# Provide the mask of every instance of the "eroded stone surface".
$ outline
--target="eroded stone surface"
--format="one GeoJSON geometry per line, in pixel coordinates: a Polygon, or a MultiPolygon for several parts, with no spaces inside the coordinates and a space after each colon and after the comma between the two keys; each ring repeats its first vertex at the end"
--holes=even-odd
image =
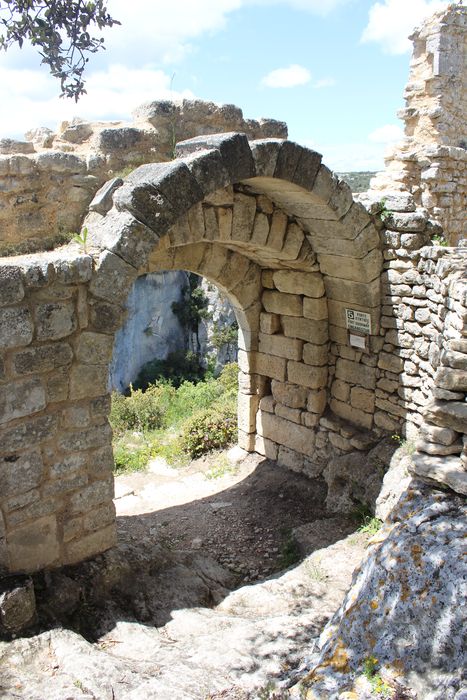
{"type": "MultiPolygon", "coordinates": [[[[421,697],[432,700],[453,700],[460,697],[466,686],[465,667],[465,629],[466,593],[463,570],[462,553],[466,532],[466,505],[464,499],[451,493],[444,493],[413,483],[400,500],[355,576],[351,587],[342,606],[327,626],[320,638],[320,658],[301,680],[308,689],[308,699],[324,698],[337,699],[342,691],[355,690],[356,679],[363,674],[365,659],[375,656],[378,671],[388,682],[403,681],[421,697]]],[[[298,687],[294,697],[302,697],[298,687]]],[[[357,692],[354,698],[367,697],[357,692]]]]}

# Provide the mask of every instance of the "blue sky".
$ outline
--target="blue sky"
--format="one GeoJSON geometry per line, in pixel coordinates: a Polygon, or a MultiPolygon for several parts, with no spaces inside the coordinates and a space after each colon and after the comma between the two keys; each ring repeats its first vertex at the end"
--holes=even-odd
{"type": "Polygon", "coordinates": [[[59,86],[39,64],[39,59],[31,47],[0,54],[0,137],[22,137],[26,129],[37,126],[55,127],[58,122],[77,116],[92,119],[131,119],[131,112],[139,103],[156,99],[198,97],[220,103],[236,103],[248,118],[271,117],[288,122],[290,138],[322,152],[327,165],[336,170],[381,169],[385,148],[402,136],[402,126],[395,114],[403,104],[403,91],[408,75],[411,45],[406,37],[423,18],[449,3],[436,0],[231,0],[107,0],[108,11],[123,24],[105,32],[107,50],[91,57],[87,74],[87,94],[78,104],[58,98],[59,86]]]}

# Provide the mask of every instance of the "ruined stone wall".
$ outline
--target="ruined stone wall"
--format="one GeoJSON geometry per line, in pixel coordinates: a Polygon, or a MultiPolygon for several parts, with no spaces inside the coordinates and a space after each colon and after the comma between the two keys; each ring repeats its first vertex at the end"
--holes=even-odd
{"type": "Polygon", "coordinates": [[[112,458],[107,379],[115,332],[122,325],[128,292],[138,275],[165,270],[191,270],[219,286],[232,302],[239,325],[239,445],[274,458],[282,465],[317,477],[331,457],[369,448],[385,435],[396,434],[418,440],[413,469],[421,476],[467,494],[466,447],[467,308],[466,249],[426,246],[433,227],[408,193],[388,194],[384,216],[353,201],[350,189],[321,164],[320,155],[286,141],[264,140],[249,142],[240,134],[197,139],[180,146],[181,161],[141,166],[109,198],[106,212],[91,211],[85,222],[89,232],[89,252],[84,254],[76,243],[49,253],[3,259],[0,269],[0,565],[12,571],[26,571],[78,561],[112,545],[115,536],[112,497],[112,458]],[[351,345],[345,310],[368,314],[372,326],[363,337],[364,349],[351,345]],[[419,440],[414,430],[423,425],[419,440]]]}
{"type": "Polygon", "coordinates": [[[201,134],[240,131],[252,138],[272,137],[287,138],[286,124],[271,119],[245,120],[240,109],[232,105],[222,105],[196,100],[184,100],[180,103],[158,101],[145,104],[134,110],[134,122],[87,122],[79,119],[62,123],[55,133],[48,129],[41,128],[28,131],[26,142],[0,139],[0,256],[46,250],[70,239],[70,233],[79,231],[88,206],[96,192],[108,178],[127,173],[139,164],[156,161],[160,162],[172,159],[176,142],[201,134]]]}
{"type": "Polygon", "coordinates": [[[414,48],[410,69],[410,76],[405,92],[406,107],[398,114],[405,121],[405,138],[386,158],[386,169],[372,181],[372,190],[383,191],[392,188],[409,191],[414,197],[417,205],[425,208],[433,220],[441,225],[450,243],[454,244],[467,235],[465,211],[467,186],[467,135],[466,128],[467,98],[467,8],[457,4],[435,14],[413,33],[414,48]]]}

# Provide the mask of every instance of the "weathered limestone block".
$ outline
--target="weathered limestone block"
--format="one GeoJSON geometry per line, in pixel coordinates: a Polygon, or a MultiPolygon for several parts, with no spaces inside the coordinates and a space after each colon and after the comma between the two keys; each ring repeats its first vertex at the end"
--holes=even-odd
{"type": "Polygon", "coordinates": [[[262,333],[271,334],[278,333],[281,329],[280,319],[279,315],[262,312],[260,315],[260,329],[262,333]]]}
{"type": "Polygon", "coordinates": [[[320,344],[306,343],[303,348],[303,361],[305,364],[316,365],[324,365],[328,363],[329,357],[328,343],[320,344]]]}
{"type": "Polygon", "coordinates": [[[113,334],[122,325],[124,313],[122,308],[119,306],[105,302],[97,302],[91,299],[90,304],[90,323],[93,330],[99,333],[113,334]]]}
{"type": "Polygon", "coordinates": [[[17,572],[25,571],[30,572],[45,568],[53,564],[57,561],[59,554],[58,536],[56,519],[54,515],[48,515],[21,526],[9,532],[7,538],[10,560],[10,569],[17,572]]]}
{"type": "Polygon", "coordinates": [[[114,492],[113,481],[106,480],[96,480],[81,490],[73,494],[70,499],[70,514],[75,514],[84,513],[96,506],[108,502],[113,498],[114,492]]]}
{"type": "Polygon", "coordinates": [[[250,142],[250,146],[255,165],[255,169],[257,177],[273,177],[275,170],[279,153],[282,146],[282,140],[276,139],[256,139],[250,142]]]}
{"type": "Polygon", "coordinates": [[[111,437],[112,433],[109,425],[105,424],[100,426],[90,428],[86,430],[69,431],[60,435],[58,439],[59,447],[66,452],[72,452],[79,451],[110,444],[111,437]]]}
{"type": "Polygon", "coordinates": [[[43,372],[70,365],[73,357],[73,352],[71,346],[66,343],[52,343],[33,347],[27,349],[14,354],[13,359],[13,365],[15,373],[19,375],[30,374],[37,372],[43,372]]]}
{"type": "Polygon", "coordinates": [[[325,276],[324,281],[326,292],[328,298],[347,302],[347,304],[376,307],[380,305],[380,280],[376,279],[370,282],[365,283],[361,283],[325,276]]]}
{"type": "Polygon", "coordinates": [[[284,381],[286,377],[286,366],[287,360],[281,357],[277,357],[257,352],[251,353],[252,369],[254,373],[275,379],[280,381],[284,381]]]}
{"type": "Polygon", "coordinates": [[[396,356],[398,355],[383,352],[379,354],[378,361],[378,367],[393,373],[398,374],[403,371],[404,367],[404,362],[403,358],[396,356]]]}
{"type": "Polygon", "coordinates": [[[278,334],[274,335],[267,335],[259,332],[259,352],[260,352],[293,360],[300,360],[302,356],[303,341],[295,338],[289,338],[278,334]]]}
{"type": "Polygon", "coordinates": [[[256,427],[256,415],[259,404],[259,398],[257,395],[245,394],[240,392],[238,395],[238,425],[241,430],[247,433],[251,433],[255,431],[256,427]]]}
{"type": "Polygon", "coordinates": [[[29,308],[24,307],[16,307],[0,309],[0,349],[18,346],[26,346],[32,341],[33,335],[33,324],[29,308]]]}
{"type": "Polygon", "coordinates": [[[228,201],[224,197],[221,202],[212,198],[215,191],[224,190],[230,183],[230,178],[228,173],[224,166],[222,156],[218,150],[214,149],[207,151],[197,151],[184,158],[185,162],[204,194],[206,200],[213,204],[224,204],[228,201]]]}
{"type": "Polygon", "coordinates": [[[286,233],[283,246],[280,251],[279,259],[291,261],[296,260],[300,253],[304,242],[304,233],[298,224],[289,222],[286,233]]]}
{"type": "Polygon", "coordinates": [[[463,446],[462,442],[460,441],[455,442],[449,445],[445,445],[437,443],[426,441],[421,439],[416,442],[416,448],[418,452],[423,452],[432,455],[439,455],[439,456],[456,454],[458,455],[461,453],[463,446]]]}
{"type": "Polygon", "coordinates": [[[267,241],[270,227],[268,218],[265,214],[261,212],[257,212],[254,221],[253,229],[251,237],[251,243],[256,246],[261,247],[265,245],[267,241]]]}
{"type": "Polygon", "coordinates": [[[32,378],[9,383],[7,390],[1,392],[0,397],[0,425],[20,417],[32,415],[42,410],[46,405],[46,396],[44,386],[42,382],[39,378],[32,378]]]}
{"type": "Polygon", "coordinates": [[[380,243],[380,239],[378,231],[371,222],[367,227],[360,232],[355,238],[351,239],[329,237],[316,232],[309,236],[309,239],[312,244],[314,250],[319,254],[323,254],[334,255],[353,258],[363,258],[371,251],[378,247],[380,243]]]}
{"type": "Polygon", "coordinates": [[[318,299],[314,299],[306,297],[304,297],[303,302],[303,315],[307,318],[314,320],[322,320],[327,319],[328,315],[328,308],[326,298],[324,297],[318,299]]]}
{"type": "Polygon", "coordinates": [[[274,271],[273,280],[275,286],[280,292],[284,292],[290,294],[299,294],[314,298],[319,298],[323,296],[325,292],[323,280],[322,276],[318,273],[307,273],[296,271],[282,270],[274,271]]]}
{"type": "Polygon", "coordinates": [[[429,482],[445,484],[455,491],[466,496],[467,494],[467,473],[464,469],[458,456],[436,456],[424,453],[415,453],[412,457],[412,463],[409,467],[409,471],[419,477],[429,482]]]}
{"type": "Polygon", "coordinates": [[[70,381],[69,396],[70,400],[77,400],[85,398],[99,396],[106,393],[108,384],[108,365],[92,365],[85,364],[81,365],[74,365],[71,370],[70,377],[70,381]]]}
{"type": "Polygon", "coordinates": [[[35,488],[40,484],[43,474],[43,464],[40,452],[37,449],[31,452],[19,455],[11,455],[0,457],[0,492],[4,498],[10,496],[20,493],[25,493],[35,488]]]}
{"type": "Polygon", "coordinates": [[[113,207],[113,193],[123,184],[123,180],[118,177],[109,180],[97,191],[89,205],[89,211],[94,211],[104,216],[113,207]]]}
{"type": "Polygon", "coordinates": [[[339,379],[335,379],[332,384],[331,389],[331,393],[333,397],[340,401],[344,402],[348,402],[350,398],[350,384],[346,382],[339,379]]]}
{"type": "Polygon", "coordinates": [[[253,196],[249,196],[239,192],[235,192],[234,197],[233,219],[232,230],[232,241],[249,242],[251,238],[256,214],[256,200],[253,196]]]}
{"type": "Polygon", "coordinates": [[[65,550],[65,564],[73,564],[81,561],[97,553],[99,553],[111,548],[116,544],[116,535],[115,526],[113,523],[95,532],[85,535],[66,543],[65,550]]]}
{"type": "Polygon", "coordinates": [[[65,400],[68,398],[69,378],[69,373],[67,369],[63,368],[58,371],[50,374],[47,377],[47,399],[48,403],[60,402],[65,400]]]}
{"type": "Polygon", "coordinates": [[[437,400],[424,407],[422,413],[426,421],[433,424],[444,427],[449,428],[462,433],[466,432],[467,422],[467,403],[458,401],[445,401],[437,400]]]}
{"type": "MultiPolygon", "coordinates": [[[[363,428],[370,429],[373,421],[372,414],[345,403],[332,398],[330,402],[330,408],[335,414],[348,421],[363,428]]],[[[351,449],[350,442],[348,449],[351,449]]]]}
{"type": "Polygon", "coordinates": [[[264,456],[269,459],[276,461],[278,454],[278,444],[258,434],[255,435],[253,447],[254,451],[264,456]]]}
{"type": "Polygon", "coordinates": [[[287,367],[287,379],[292,383],[312,389],[320,389],[326,386],[328,373],[327,367],[315,366],[308,365],[300,362],[289,361],[287,367]]]}
{"type": "Polygon", "coordinates": [[[305,387],[296,385],[288,382],[280,382],[272,380],[271,388],[274,399],[284,405],[293,408],[303,408],[306,406],[308,390],[305,387]]]}
{"type": "Polygon", "coordinates": [[[0,269],[0,306],[7,306],[21,301],[24,297],[24,289],[22,281],[20,268],[15,266],[5,266],[0,269]]]}
{"type": "Polygon", "coordinates": [[[93,364],[100,365],[110,362],[112,357],[113,343],[113,337],[102,333],[84,332],[79,336],[76,348],[76,356],[80,363],[85,364],[93,364]]]}
{"type": "Polygon", "coordinates": [[[383,259],[382,254],[379,250],[373,250],[364,257],[360,259],[344,257],[344,259],[340,256],[321,253],[318,256],[321,272],[325,275],[335,278],[339,278],[359,282],[370,282],[378,277],[380,273],[383,259]]]}
{"type": "Polygon", "coordinates": [[[286,214],[279,209],[276,209],[273,214],[271,224],[267,245],[268,249],[274,252],[277,252],[282,250],[283,245],[287,230],[288,222],[288,218],[286,214]]]}
{"type": "Polygon", "coordinates": [[[368,413],[374,413],[375,396],[374,391],[367,390],[360,387],[352,387],[350,394],[350,402],[352,407],[356,408],[368,413]]]}
{"type": "Polygon", "coordinates": [[[435,376],[435,382],[438,387],[452,391],[467,391],[467,370],[458,369],[453,369],[445,367],[439,367],[435,376]]]}
{"type": "Polygon", "coordinates": [[[301,418],[302,425],[303,425],[309,428],[316,428],[319,424],[320,414],[312,413],[306,411],[302,411],[301,418]]]}
{"type": "Polygon", "coordinates": [[[203,136],[199,136],[177,143],[176,150],[177,155],[183,155],[188,154],[205,149],[217,149],[220,153],[223,164],[229,175],[229,183],[247,179],[255,175],[255,165],[248,141],[246,135],[242,133],[226,133],[203,136]]]}
{"type": "MultiPolygon", "coordinates": [[[[319,658],[291,694],[297,699],[305,686],[310,698],[350,698],[348,687],[356,688],[362,679],[365,660],[373,656],[385,674],[411,689],[421,698],[462,697],[464,658],[463,638],[465,598],[462,552],[465,547],[465,527],[466,517],[465,500],[449,492],[444,493],[419,484],[413,484],[399,502],[362,564],[342,605],[323,631],[319,641],[319,658]],[[449,620],[450,642],[446,648],[446,620],[449,620]],[[436,669],[436,673],[427,673],[427,668],[436,669]],[[412,591],[425,593],[412,595],[412,591]]],[[[362,690],[362,698],[371,691],[362,690]]]]}
{"type": "Polygon", "coordinates": [[[266,395],[268,396],[264,396],[260,399],[259,408],[263,411],[265,411],[270,413],[274,413],[275,405],[275,401],[272,395],[266,395]]]}
{"type": "Polygon", "coordinates": [[[77,320],[74,305],[70,302],[39,304],[35,310],[36,336],[38,340],[56,340],[67,336],[74,332],[77,327],[77,320]]]}
{"type": "Polygon", "coordinates": [[[424,232],[428,218],[426,213],[419,210],[412,212],[391,212],[385,219],[385,225],[392,230],[406,232],[424,232]]]}
{"type": "Polygon", "coordinates": [[[285,315],[281,315],[281,320],[282,326],[285,335],[292,338],[298,338],[309,342],[308,343],[321,345],[327,342],[328,338],[328,326],[327,322],[323,320],[319,321],[285,315]]]}
{"type": "Polygon", "coordinates": [[[274,173],[274,177],[287,180],[306,189],[310,189],[315,186],[318,171],[319,171],[321,160],[321,154],[293,143],[289,142],[284,142],[281,146],[274,173]]]}
{"type": "Polygon", "coordinates": [[[105,217],[96,217],[96,215],[89,215],[85,221],[88,231],[88,238],[96,245],[117,255],[135,268],[139,268],[145,265],[149,253],[153,251],[159,240],[159,234],[134,217],[130,212],[122,211],[112,208],[105,217]]]}
{"type": "Polygon", "coordinates": [[[126,300],[129,291],[132,284],[136,278],[136,270],[116,255],[106,250],[100,256],[96,266],[95,274],[89,286],[89,290],[96,298],[111,302],[122,302],[126,300]]]}
{"type": "Polygon", "coordinates": [[[284,405],[280,403],[276,403],[274,411],[276,415],[290,421],[298,424],[302,424],[301,417],[302,410],[298,409],[289,407],[284,405]]]}
{"type": "Polygon", "coordinates": [[[58,422],[56,415],[45,415],[19,424],[12,427],[8,427],[0,431],[0,452],[7,454],[23,449],[25,445],[31,447],[43,441],[51,438],[57,430],[58,422]]]}
{"type": "Polygon", "coordinates": [[[467,370],[467,353],[461,352],[457,352],[453,350],[442,350],[440,357],[440,361],[442,365],[455,369],[462,370],[467,370]]]}
{"type": "Polygon", "coordinates": [[[312,430],[282,418],[273,414],[258,412],[257,429],[259,435],[270,440],[308,456],[312,457],[314,453],[314,435],[312,430]]]}
{"type": "Polygon", "coordinates": [[[437,443],[443,445],[451,445],[457,438],[459,434],[454,430],[448,427],[440,427],[426,423],[422,423],[420,430],[420,437],[429,442],[437,443]]]}
{"type": "Polygon", "coordinates": [[[7,586],[7,590],[0,593],[0,630],[14,636],[19,634],[34,622],[36,613],[36,603],[33,583],[31,579],[19,582],[11,588],[7,586]]]}
{"type": "Polygon", "coordinates": [[[343,358],[338,358],[336,365],[336,376],[337,378],[352,384],[357,384],[367,389],[375,390],[376,380],[375,369],[356,362],[350,361],[343,358]]]}
{"type": "Polygon", "coordinates": [[[303,471],[304,463],[305,456],[296,451],[283,446],[280,446],[278,451],[277,462],[280,466],[284,466],[292,471],[299,472],[303,471]]]}
{"type": "Polygon", "coordinates": [[[400,428],[400,419],[391,414],[390,416],[384,411],[375,411],[374,418],[374,424],[378,427],[389,432],[397,432],[400,428]]]}
{"type": "Polygon", "coordinates": [[[325,409],[327,402],[327,394],[325,388],[320,390],[310,390],[308,393],[307,404],[307,409],[309,413],[318,414],[322,414],[325,409]]]}
{"type": "Polygon", "coordinates": [[[284,315],[301,317],[303,312],[303,306],[301,296],[294,294],[287,294],[280,292],[272,291],[268,291],[263,292],[262,301],[264,307],[267,312],[284,315]]]}

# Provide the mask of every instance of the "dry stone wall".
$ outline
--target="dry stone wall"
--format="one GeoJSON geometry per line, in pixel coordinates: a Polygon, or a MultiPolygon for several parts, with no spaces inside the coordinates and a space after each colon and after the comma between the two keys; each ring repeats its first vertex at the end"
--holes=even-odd
{"type": "Polygon", "coordinates": [[[433,221],[441,225],[451,245],[467,236],[466,220],[465,216],[467,184],[467,137],[465,116],[467,112],[467,8],[456,3],[430,17],[413,35],[414,49],[411,63],[409,80],[405,93],[406,107],[398,114],[405,121],[405,138],[386,159],[386,169],[372,181],[372,187],[381,198],[381,191],[396,189],[411,192],[417,205],[425,208],[433,221]]]}
{"type": "Polygon", "coordinates": [[[104,196],[102,207],[92,210],[85,220],[90,242],[87,254],[75,243],[53,252],[2,259],[0,295],[0,566],[12,571],[28,571],[77,561],[112,546],[115,537],[111,471],[112,458],[107,379],[115,333],[122,324],[128,292],[138,276],[157,271],[190,270],[215,283],[233,304],[239,326],[239,445],[271,457],[285,466],[317,477],[331,457],[369,448],[385,435],[395,433],[412,438],[413,428],[423,425],[413,469],[421,476],[467,494],[465,449],[466,329],[466,280],[465,249],[426,246],[433,227],[408,193],[386,197],[384,209],[355,202],[349,189],[321,163],[320,155],[290,142],[270,139],[249,142],[243,133],[194,138],[178,146],[179,159],[168,163],[142,165],[104,196]],[[351,345],[347,310],[367,315],[368,332],[351,345]]]}
{"type": "Polygon", "coordinates": [[[0,138],[0,255],[46,250],[69,239],[69,233],[79,231],[89,204],[102,184],[113,176],[127,172],[142,163],[167,161],[173,159],[175,143],[200,134],[240,131],[252,138],[272,137],[287,138],[286,124],[271,119],[245,120],[240,109],[232,105],[219,105],[198,100],[184,100],[180,103],[157,101],[144,104],[135,110],[133,123],[115,122],[88,122],[78,119],[60,124],[56,132],[43,128],[30,130],[24,142],[0,138]]]}

